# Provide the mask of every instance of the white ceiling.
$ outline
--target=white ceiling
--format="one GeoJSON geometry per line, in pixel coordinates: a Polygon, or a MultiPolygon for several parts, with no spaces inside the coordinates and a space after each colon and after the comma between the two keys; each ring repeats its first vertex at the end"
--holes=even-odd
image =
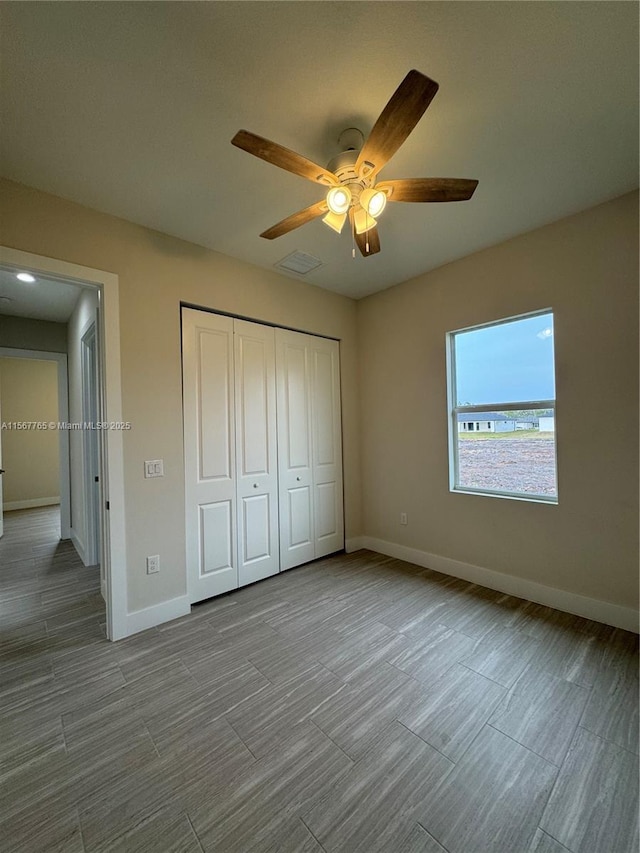
{"type": "Polygon", "coordinates": [[[636,4],[624,2],[322,2],[90,3],[0,3],[2,35],[2,173],[10,178],[267,268],[297,248],[324,261],[304,280],[355,297],[374,292],[500,241],[630,191],[638,186],[638,17],[636,4]],[[414,67],[438,81],[441,88],[422,120],[380,177],[463,177],[480,179],[473,200],[459,204],[390,204],[380,220],[381,254],[352,261],[350,236],[338,236],[318,220],[272,242],[258,237],[262,230],[322,197],[320,187],[276,168],[229,145],[233,134],[242,127],[280,143],[323,165],[336,153],[339,131],[354,124],[367,133],[399,82],[414,67]]]}
{"type": "Polygon", "coordinates": [[[16,278],[16,273],[28,271],[0,267],[0,315],[17,316],[63,323],[68,322],[82,290],[81,286],[35,273],[36,281],[32,283],[22,282],[16,278]]]}

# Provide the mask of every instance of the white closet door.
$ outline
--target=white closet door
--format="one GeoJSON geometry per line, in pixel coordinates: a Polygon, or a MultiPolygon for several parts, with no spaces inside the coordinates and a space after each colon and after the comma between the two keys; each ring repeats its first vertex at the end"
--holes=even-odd
{"type": "Polygon", "coordinates": [[[308,336],[276,328],[276,351],[278,406],[278,453],[281,569],[288,569],[315,558],[313,492],[313,466],[311,420],[311,375],[310,370],[308,336]]]}
{"type": "Polygon", "coordinates": [[[238,587],[236,548],[236,508],[233,357],[233,322],[230,318],[191,309],[182,309],[183,350],[183,390],[185,449],[186,532],[188,593],[192,603],[238,587]]]}
{"type": "Polygon", "coordinates": [[[236,458],[238,552],[238,580],[240,587],[279,572],[278,487],[276,425],[275,337],[274,328],[234,319],[235,370],[236,458]]]}
{"type": "Polygon", "coordinates": [[[314,337],[310,337],[309,342],[311,366],[311,388],[313,471],[313,490],[315,553],[316,559],[344,548],[343,484],[342,478],[341,416],[340,397],[339,346],[337,341],[314,337]]]}
{"type": "Polygon", "coordinates": [[[344,544],[339,358],[339,345],[337,341],[276,329],[278,401],[278,435],[280,490],[280,524],[281,568],[286,569],[341,549],[344,544]]]}

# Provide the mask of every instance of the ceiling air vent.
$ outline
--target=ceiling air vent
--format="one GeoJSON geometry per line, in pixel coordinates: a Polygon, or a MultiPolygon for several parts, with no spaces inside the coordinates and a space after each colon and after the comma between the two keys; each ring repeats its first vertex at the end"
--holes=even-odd
{"type": "Polygon", "coordinates": [[[283,270],[301,275],[305,275],[318,267],[322,266],[322,261],[314,256],[297,250],[273,265],[283,270]]]}

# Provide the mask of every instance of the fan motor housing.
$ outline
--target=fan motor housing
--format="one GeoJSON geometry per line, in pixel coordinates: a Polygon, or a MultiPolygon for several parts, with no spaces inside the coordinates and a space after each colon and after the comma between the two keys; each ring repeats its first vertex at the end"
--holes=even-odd
{"type": "Polygon", "coordinates": [[[362,190],[371,186],[373,182],[368,179],[360,177],[355,167],[360,151],[351,149],[342,152],[332,159],[327,165],[327,169],[335,174],[341,184],[347,185],[351,191],[352,199],[352,205],[358,202],[362,190]]]}

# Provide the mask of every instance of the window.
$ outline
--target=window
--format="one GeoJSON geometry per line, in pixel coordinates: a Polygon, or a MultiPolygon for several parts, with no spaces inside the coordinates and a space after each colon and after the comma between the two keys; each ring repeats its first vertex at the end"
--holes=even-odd
{"type": "Polygon", "coordinates": [[[555,415],[554,325],[552,311],[548,309],[541,312],[447,333],[448,372],[450,411],[450,485],[452,491],[557,503],[555,415]],[[480,429],[480,422],[469,419],[479,417],[486,428],[480,429]]]}

